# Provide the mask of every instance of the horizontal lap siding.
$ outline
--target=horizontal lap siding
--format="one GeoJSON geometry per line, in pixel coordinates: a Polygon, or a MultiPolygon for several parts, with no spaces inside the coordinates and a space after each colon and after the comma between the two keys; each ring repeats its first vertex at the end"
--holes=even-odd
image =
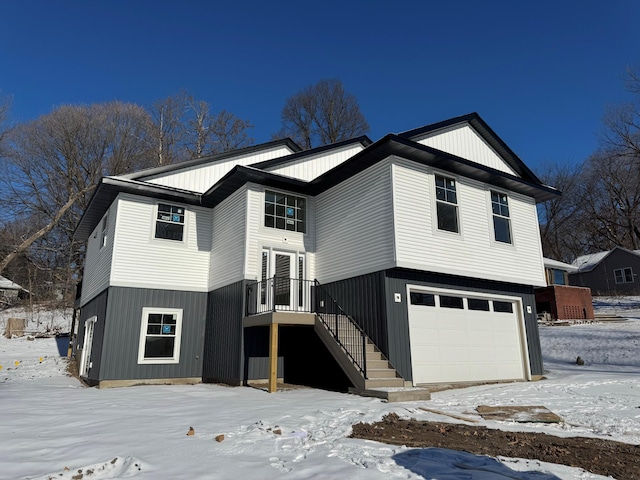
{"type": "Polygon", "coordinates": [[[452,154],[513,175],[517,175],[493,149],[493,148],[484,141],[469,124],[463,124],[450,127],[435,132],[417,142],[452,154]]]}
{"type": "Polygon", "coordinates": [[[102,220],[100,221],[87,241],[85,260],[85,264],[83,273],[81,297],[81,305],[85,304],[100,292],[104,290],[108,287],[110,278],[112,257],[113,252],[117,205],[116,201],[107,212],[108,218],[107,238],[105,246],[101,248],[102,236],[102,220]]]}
{"type": "Polygon", "coordinates": [[[316,277],[321,283],[325,283],[381,270],[394,264],[394,227],[391,185],[391,172],[389,160],[384,160],[316,197],[316,277]]]}
{"type": "MultiPolygon", "coordinates": [[[[111,285],[120,286],[208,292],[208,286],[212,230],[211,211],[204,208],[185,206],[185,224],[184,235],[185,239],[181,242],[154,238],[156,217],[155,201],[149,198],[120,194],[118,202],[118,217],[115,236],[114,256],[111,279],[111,285]]],[[[179,203],[171,203],[180,207],[179,203]]]]}
{"type": "Polygon", "coordinates": [[[409,268],[539,286],[546,285],[542,260],[536,208],[533,199],[507,191],[513,241],[512,245],[495,242],[494,237],[489,186],[463,177],[452,176],[456,181],[460,234],[439,231],[437,227],[434,173],[448,174],[402,159],[396,159],[393,167],[396,257],[398,266],[409,268]]]}
{"type": "Polygon", "coordinates": [[[346,147],[337,151],[333,151],[320,155],[309,158],[304,158],[290,164],[266,169],[267,171],[296,178],[307,181],[311,181],[350,158],[354,155],[362,151],[364,147],[360,145],[346,147]]]}
{"type": "Polygon", "coordinates": [[[214,290],[223,286],[242,280],[244,275],[244,265],[246,250],[246,226],[247,192],[245,188],[241,188],[220,204],[213,209],[212,245],[209,282],[209,289],[214,290]]]}
{"type": "MultiPolygon", "coordinates": [[[[313,256],[315,249],[315,206],[316,202],[313,197],[305,197],[307,201],[307,233],[293,232],[264,226],[264,195],[265,187],[251,183],[248,188],[247,233],[247,240],[245,278],[257,280],[261,278],[261,253],[263,248],[292,252],[305,253],[306,259],[306,277],[313,280],[315,273],[313,269],[314,261],[313,256]]],[[[285,191],[274,189],[268,189],[279,192],[290,193],[285,191]]],[[[305,196],[297,194],[292,194],[296,196],[305,196]]]]}
{"type": "Polygon", "coordinates": [[[111,287],[109,291],[109,297],[106,326],[103,345],[104,351],[100,373],[100,380],[147,379],[194,377],[201,377],[205,326],[207,293],[133,288],[111,287]],[[138,356],[143,307],[154,307],[177,308],[183,310],[180,355],[179,364],[138,364],[138,356]]]}
{"type": "Polygon", "coordinates": [[[249,165],[288,155],[292,153],[288,148],[283,147],[279,147],[250,155],[230,159],[226,161],[189,167],[172,173],[161,174],[143,179],[151,183],[203,193],[220,180],[220,179],[237,165],[249,165]]]}
{"type": "Polygon", "coordinates": [[[242,320],[244,312],[244,303],[245,281],[240,281],[213,291],[208,294],[208,301],[204,352],[203,381],[220,381],[236,385],[240,384],[242,380],[242,320]]]}
{"type": "Polygon", "coordinates": [[[407,284],[500,295],[515,296],[522,298],[524,320],[526,333],[530,367],[532,375],[541,375],[543,371],[542,356],[538,330],[533,287],[522,285],[508,284],[477,279],[400,269],[388,270],[386,277],[386,297],[389,359],[405,379],[412,379],[408,316],[407,284]],[[398,303],[394,302],[393,295],[400,292],[402,301],[398,303]],[[531,313],[527,313],[527,306],[531,306],[531,313]]]}

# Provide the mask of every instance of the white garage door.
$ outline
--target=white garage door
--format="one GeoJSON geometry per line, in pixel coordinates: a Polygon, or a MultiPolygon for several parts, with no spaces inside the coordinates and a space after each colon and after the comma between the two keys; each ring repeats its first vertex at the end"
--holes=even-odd
{"type": "Polygon", "coordinates": [[[524,366],[524,353],[519,316],[519,305],[516,301],[498,297],[473,297],[460,292],[410,290],[409,300],[409,325],[413,380],[413,384],[453,382],[510,380],[527,378],[524,366]]]}

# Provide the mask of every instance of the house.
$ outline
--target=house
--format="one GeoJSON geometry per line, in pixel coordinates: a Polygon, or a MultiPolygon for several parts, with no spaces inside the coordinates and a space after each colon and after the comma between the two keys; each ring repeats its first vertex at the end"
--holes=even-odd
{"type": "Polygon", "coordinates": [[[640,250],[632,251],[616,246],[611,250],[578,257],[573,263],[577,270],[569,274],[569,281],[571,285],[589,287],[594,295],[640,295],[640,283],[637,278],[640,271],[640,250]]]}
{"type": "Polygon", "coordinates": [[[547,258],[543,258],[547,283],[547,287],[535,288],[536,307],[539,317],[547,321],[570,320],[589,320],[594,319],[594,313],[592,301],[591,289],[583,287],[569,286],[568,276],[579,269],[575,266],[547,258]]]}
{"type": "Polygon", "coordinates": [[[366,136],[304,151],[288,138],[217,155],[102,179],[77,227],[75,237],[86,242],[86,260],[80,302],[79,331],[74,345],[82,378],[104,387],[141,383],[218,382],[237,385],[266,380],[273,392],[276,379],[319,386],[335,380],[359,389],[439,383],[537,379],[543,373],[533,288],[546,285],[535,203],[559,196],[557,189],[544,185],[477,114],[473,113],[399,134],[389,134],[373,143],[366,136]]]}
{"type": "Polygon", "coordinates": [[[25,289],[21,286],[14,282],[4,277],[0,276],[0,305],[4,304],[8,305],[14,303],[21,295],[30,293],[25,289]]]}

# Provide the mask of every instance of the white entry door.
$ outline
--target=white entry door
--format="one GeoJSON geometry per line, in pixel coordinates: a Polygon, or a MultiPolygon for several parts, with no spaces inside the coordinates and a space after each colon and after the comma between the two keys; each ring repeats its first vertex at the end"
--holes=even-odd
{"type": "Polygon", "coordinates": [[[264,305],[274,305],[276,310],[283,310],[296,311],[304,309],[307,299],[306,288],[304,280],[304,255],[296,253],[273,250],[264,250],[262,254],[262,275],[263,287],[260,301],[264,305]]]}
{"type": "Polygon", "coordinates": [[[87,377],[89,370],[92,366],[91,359],[91,353],[93,341],[94,332],[94,328],[97,317],[94,316],[85,321],[84,335],[83,350],[82,350],[80,366],[79,370],[80,376],[87,377]]]}

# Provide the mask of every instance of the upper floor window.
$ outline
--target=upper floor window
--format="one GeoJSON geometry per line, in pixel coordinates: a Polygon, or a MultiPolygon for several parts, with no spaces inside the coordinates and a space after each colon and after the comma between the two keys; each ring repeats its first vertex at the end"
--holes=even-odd
{"type": "Polygon", "coordinates": [[[438,229],[457,233],[459,232],[457,199],[456,184],[455,180],[443,176],[435,175],[436,191],[437,223],[438,229]]]}
{"type": "Polygon", "coordinates": [[[279,193],[267,190],[265,193],[265,226],[279,229],[304,233],[306,232],[306,199],[291,195],[279,193]]]}
{"type": "Polygon", "coordinates": [[[496,241],[504,243],[512,243],[510,224],[510,218],[507,194],[491,191],[491,200],[493,217],[494,233],[494,237],[496,241]]]}
{"type": "Polygon", "coordinates": [[[183,240],[184,225],[185,219],[185,211],[183,207],[165,204],[158,204],[158,208],[155,233],[155,238],[167,239],[181,241],[183,240]]]}
{"type": "Polygon", "coordinates": [[[614,269],[614,278],[616,284],[629,283],[634,283],[634,277],[631,266],[619,269],[614,269]]]}
{"type": "Polygon", "coordinates": [[[100,248],[102,248],[106,245],[107,241],[108,218],[108,212],[104,215],[101,226],[100,248]]]}

